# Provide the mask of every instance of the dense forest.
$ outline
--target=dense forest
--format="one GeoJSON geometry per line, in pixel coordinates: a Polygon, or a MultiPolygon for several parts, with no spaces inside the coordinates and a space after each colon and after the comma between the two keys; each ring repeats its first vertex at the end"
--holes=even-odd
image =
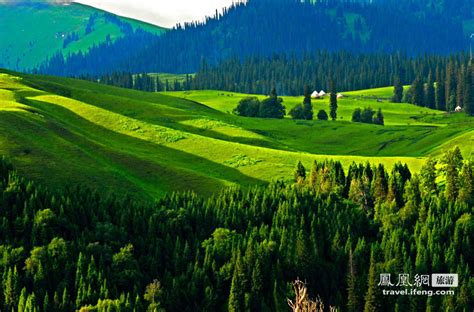
{"type": "Polygon", "coordinates": [[[394,5],[392,1],[314,1],[280,0],[251,0],[246,3],[238,2],[202,22],[195,22],[177,26],[162,36],[149,36],[145,42],[135,36],[101,44],[93,48],[87,54],[56,55],[37,70],[41,73],[68,76],[90,75],[99,76],[117,71],[136,73],[149,72],[194,73],[199,69],[203,61],[213,65],[233,57],[244,59],[255,56],[267,57],[276,54],[294,54],[300,57],[304,54],[320,50],[331,51],[343,51],[362,53],[393,53],[401,51],[409,55],[422,55],[426,53],[447,54],[467,50],[469,46],[469,38],[463,27],[464,22],[472,18],[472,10],[466,9],[470,5],[468,0],[457,0],[458,5],[453,6],[449,3],[423,6],[412,1],[398,2],[394,5]]]}
{"type": "Polygon", "coordinates": [[[403,87],[399,78],[395,78],[395,84],[393,102],[399,102],[403,101],[417,105],[450,112],[459,110],[463,110],[469,115],[474,115],[474,62],[471,61],[467,64],[457,63],[451,59],[446,66],[445,70],[441,70],[438,66],[435,72],[430,71],[428,75],[424,77],[419,74],[409,89],[402,97],[403,87]]]}
{"type": "Polygon", "coordinates": [[[345,52],[329,53],[325,51],[312,54],[308,54],[301,58],[278,55],[268,58],[251,58],[241,61],[234,59],[225,61],[216,66],[203,65],[194,78],[192,85],[193,89],[214,89],[256,94],[264,94],[270,90],[272,85],[276,85],[280,93],[286,95],[301,95],[303,85],[307,84],[318,90],[328,90],[332,78],[338,90],[359,90],[394,85],[397,81],[403,85],[411,84],[417,77],[423,82],[428,82],[430,74],[432,81],[444,81],[458,79],[458,73],[463,72],[462,79],[467,78],[469,59],[467,55],[459,54],[448,56],[432,56],[410,57],[400,54],[356,54],[345,52]]]}
{"type": "Polygon", "coordinates": [[[472,276],[474,224],[473,215],[474,186],[473,163],[465,160],[457,148],[446,153],[441,162],[428,160],[419,174],[412,174],[406,165],[397,164],[390,170],[380,165],[352,164],[346,172],[338,161],[317,162],[307,171],[300,162],[295,171],[295,184],[277,183],[245,190],[235,188],[227,189],[209,198],[200,198],[192,193],[174,194],[152,203],[143,203],[120,197],[102,197],[96,192],[82,188],[52,192],[16,174],[6,159],[0,160],[0,274],[1,278],[0,305],[4,311],[175,311],[289,311],[285,298],[294,298],[290,282],[298,277],[307,282],[312,297],[321,296],[326,305],[336,306],[341,311],[471,311],[474,307],[474,280],[472,276]],[[414,284],[415,274],[429,274],[433,272],[459,273],[460,286],[453,296],[382,296],[378,273],[391,273],[394,279],[400,273],[411,274],[410,283],[414,284]]]}
{"type": "MultiPolygon", "coordinates": [[[[80,78],[116,86],[152,92],[167,91],[178,91],[194,89],[208,89],[255,94],[266,94],[276,86],[279,94],[297,96],[311,85],[309,90],[322,89],[329,90],[333,82],[335,90],[358,90],[395,85],[394,95],[391,100],[397,103],[405,102],[440,110],[453,112],[458,106],[470,115],[474,115],[474,65],[465,54],[459,54],[448,57],[436,56],[427,56],[412,58],[398,54],[358,55],[345,52],[335,53],[320,52],[316,54],[307,55],[301,60],[284,56],[274,56],[270,58],[252,58],[242,62],[236,59],[225,61],[217,66],[210,67],[204,64],[202,69],[193,77],[187,75],[185,81],[161,81],[156,75],[121,73],[115,73],[97,78],[84,76],[80,78]],[[411,84],[411,88],[405,92],[402,86],[411,84]],[[338,77],[337,81],[332,79],[338,77]]],[[[238,115],[254,117],[259,115],[258,109],[259,103],[254,99],[247,99],[254,104],[243,103],[242,107],[235,109],[238,115]]],[[[303,116],[298,115],[296,119],[313,119],[303,116]]]]}

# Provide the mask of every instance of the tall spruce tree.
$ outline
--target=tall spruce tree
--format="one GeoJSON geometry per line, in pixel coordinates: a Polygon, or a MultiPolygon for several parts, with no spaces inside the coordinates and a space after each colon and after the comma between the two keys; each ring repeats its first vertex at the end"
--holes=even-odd
{"type": "Polygon", "coordinates": [[[368,276],[368,285],[367,292],[365,298],[364,312],[376,312],[380,311],[377,296],[377,292],[379,291],[377,287],[377,278],[378,278],[377,274],[374,248],[372,248],[370,260],[370,264],[368,276]]]}
{"type": "Polygon", "coordinates": [[[468,115],[473,116],[474,114],[474,62],[471,61],[469,65],[465,80],[466,80],[465,85],[465,97],[464,110],[468,115]]]}
{"type": "Polygon", "coordinates": [[[394,79],[394,93],[392,98],[392,102],[396,103],[400,103],[402,102],[404,90],[403,85],[399,76],[396,76],[394,79]]]}
{"type": "Polygon", "coordinates": [[[304,119],[308,120],[312,120],[313,118],[313,108],[311,100],[311,91],[308,85],[305,85],[304,91],[303,110],[304,119]]]}
{"type": "Polygon", "coordinates": [[[330,82],[330,115],[332,120],[335,121],[337,118],[337,113],[338,105],[337,94],[334,81],[332,79],[330,82]]]}
{"type": "Polygon", "coordinates": [[[446,109],[446,90],[444,78],[443,78],[439,67],[437,67],[436,74],[436,86],[435,93],[436,109],[439,110],[445,111],[446,109]]]}
{"type": "Polygon", "coordinates": [[[357,312],[360,310],[359,303],[358,294],[357,281],[355,263],[354,264],[353,253],[350,249],[349,256],[348,266],[347,281],[348,286],[347,291],[348,291],[347,300],[347,312],[357,312]]]}
{"type": "Polygon", "coordinates": [[[412,103],[418,106],[424,106],[424,90],[423,83],[421,79],[421,77],[417,77],[414,81],[411,87],[412,91],[412,103]]]}
{"type": "Polygon", "coordinates": [[[446,103],[446,110],[448,111],[452,111],[455,109],[456,99],[456,91],[457,87],[456,82],[456,77],[454,61],[452,59],[448,64],[446,70],[446,80],[445,87],[446,93],[445,91],[446,103]]]}
{"type": "Polygon", "coordinates": [[[239,251],[236,261],[233,273],[229,298],[228,307],[228,312],[240,312],[245,310],[245,299],[244,278],[245,278],[243,270],[241,256],[239,251]]]}
{"type": "Polygon", "coordinates": [[[425,93],[425,97],[424,102],[425,106],[429,108],[434,109],[436,105],[435,96],[435,92],[434,83],[432,75],[432,73],[430,70],[429,74],[425,93]]]}

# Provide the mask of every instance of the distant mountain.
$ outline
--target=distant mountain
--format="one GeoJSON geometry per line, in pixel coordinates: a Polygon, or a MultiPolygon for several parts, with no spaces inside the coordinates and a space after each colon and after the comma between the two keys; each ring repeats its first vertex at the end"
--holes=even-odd
{"type": "Polygon", "coordinates": [[[0,67],[4,67],[17,70],[28,70],[36,67],[52,56],[60,52],[64,55],[81,52],[85,53],[92,47],[108,41],[112,43],[119,38],[131,36],[138,30],[157,35],[162,34],[166,29],[134,20],[116,16],[104,11],[80,4],[58,5],[43,4],[30,2],[21,4],[10,5],[0,4],[0,67]]]}
{"type": "Polygon", "coordinates": [[[101,44],[86,55],[80,54],[67,57],[65,64],[61,55],[40,68],[40,72],[57,75],[101,75],[116,71],[136,72],[161,72],[184,73],[195,72],[204,64],[213,65],[231,57],[246,58],[250,56],[270,56],[276,54],[289,54],[300,55],[318,50],[335,51],[346,51],[356,53],[388,53],[401,52],[408,55],[435,54],[445,55],[467,50],[469,46],[468,33],[474,32],[473,13],[467,9],[471,0],[453,0],[447,1],[423,0],[420,4],[410,0],[403,0],[397,3],[393,0],[363,1],[341,1],[251,0],[244,4],[236,4],[202,23],[191,23],[177,26],[159,38],[149,38],[143,48],[122,41],[101,44]]]}

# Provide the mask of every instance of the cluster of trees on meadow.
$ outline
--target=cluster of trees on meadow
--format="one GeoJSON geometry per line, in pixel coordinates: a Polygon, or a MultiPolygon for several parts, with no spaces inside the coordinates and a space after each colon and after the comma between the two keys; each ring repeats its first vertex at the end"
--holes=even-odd
{"type": "Polygon", "coordinates": [[[249,117],[272,118],[276,118],[280,119],[284,118],[286,113],[286,109],[283,104],[283,99],[277,95],[276,89],[272,87],[272,90],[267,98],[261,101],[256,97],[248,97],[240,100],[237,106],[234,110],[234,114],[241,116],[249,117]]]}
{"type": "MultiPolygon", "coordinates": [[[[278,97],[275,87],[273,87],[268,98],[261,101],[256,97],[247,97],[239,101],[238,105],[233,111],[233,113],[239,116],[249,117],[270,118],[277,118],[281,119],[285,117],[286,111],[282,98],[278,97]]],[[[295,106],[288,112],[293,120],[313,120],[314,115],[310,88],[306,85],[304,89],[304,96],[303,103],[295,106]]],[[[337,94],[332,83],[329,109],[332,120],[337,120],[337,94]]],[[[328,120],[328,115],[325,110],[320,110],[317,115],[318,120],[328,120]]]]}
{"type": "MultiPolygon", "coordinates": [[[[244,4],[238,3],[202,21],[178,25],[161,36],[150,34],[145,38],[135,35],[131,31],[127,37],[105,42],[92,48],[89,52],[54,56],[38,69],[41,73],[68,76],[90,75],[99,76],[116,71],[136,73],[157,72],[184,73],[195,73],[201,66],[203,59],[212,66],[237,55],[240,60],[255,56],[268,57],[277,54],[293,53],[298,56],[316,51],[346,51],[358,53],[391,53],[403,51],[409,55],[438,54],[447,54],[465,50],[468,42],[463,30],[463,22],[472,18],[471,10],[465,9],[466,4],[453,6],[452,4],[420,7],[416,5],[408,6],[380,1],[342,1],[251,0],[244,4]]],[[[249,79],[243,79],[237,83],[245,86],[249,79]]],[[[271,86],[267,85],[260,90],[268,90],[271,86]]],[[[304,80],[307,84],[313,80],[304,80]]],[[[247,92],[251,90],[239,90],[247,92]]]]}
{"type": "Polygon", "coordinates": [[[469,62],[468,64],[457,62],[451,59],[446,65],[444,71],[438,67],[435,72],[430,71],[426,77],[421,76],[417,76],[407,93],[403,93],[403,87],[400,79],[396,78],[393,100],[395,102],[407,102],[421,106],[451,112],[455,111],[456,107],[460,107],[469,115],[474,115],[474,62],[469,62]]]}
{"type": "Polygon", "coordinates": [[[245,191],[237,188],[226,189],[206,199],[191,193],[171,194],[151,204],[113,196],[103,197],[93,191],[81,188],[52,192],[16,174],[7,160],[0,160],[0,306],[2,310],[35,311],[194,311],[288,311],[286,298],[294,298],[290,283],[298,277],[307,282],[311,298],[320,295],[325,304],[349,311],[435,311],[471,311],[474,307],[472,267],[474,252],[471,242],[474,232],[472,211],[474,196],[473,163],[463,159],[458,148],[447,153],[441,163],[429,159],[418,174],[413,174],[406,165],[396,164],[390,171],[382,165],[352,164],[347,170],[337,161],[315,162],[309,171],[300,163],[295,173],[295,185],[276,181],[265,187],[254,187],[245,191]],[[419,296],[381,297],[381,288],[377,286],[380,273],[430,274],[439,272],[458,273],[460,284],[454,296],[419,296]]]}
{"type": "Polygon", "coordinates": [[[384,125],[384,118],[381,107],[380,107],[376,113],[371,107],[368,107],[363,109],[357,108],[355,109],[352,115],[352,122],[356,122],[365,123],[371,124],[384,125]]]}

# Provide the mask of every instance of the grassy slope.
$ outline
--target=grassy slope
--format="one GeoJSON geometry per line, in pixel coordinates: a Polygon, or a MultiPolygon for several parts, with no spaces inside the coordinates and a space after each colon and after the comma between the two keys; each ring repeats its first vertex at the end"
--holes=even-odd
{"type": "MultiPolygon", "coordinates": [[[[27,76],[22,80],[4,73],[0,78],[0,154],[9,155],[21,173],[26,174],[55,187],[84,182],[103,190],[131,191],[138,196],[145,194],[156,198],[167,192],[192,189],[204,195],[231,184],[249,185],[266,182],[276,178],[290,179],[295,163],[301,159],[308,168],[313,160],[331,157],[339,159],[346,165],[354,161],[382,162],[389,166],[398,160],[408,163],[415,170],[419,169],[423,156],[438,149],[441,144],[457,134],[467,134],[466,130],[448,131],[450,127],[404,126],[391,126],[381,127],[344,122],[295,122],[291,120],[268,120],[240,118],[192,101],[160,94],[152,94],[99,85],[83,81],[50,77],[27,76]]],[[[437,120],[445,117],[434,112],[429,117],[437,120]]],[[[397,114],[393,114],[396,123],[397,114]]]]}
{"type": "MultiPolygon", "coordinates": [[[[10,68],[28,69],[38,65],[49,57],[62,50],[64,54],[87,50],[94,45],[105,41],[109,34],[112,40],[124,36],[117,25],[106,22],[102,15],[103,11],[88,6],[77,4],[65,5],[40,5],[36,4],[8,5],[0,5],[0,55],[0,65],[10,68]],[[79,41],[71,43],[64,51],[62,34],[67,34],[77,32],[80,37],[79,41]],[[86,36],[85,29],[90,16],[95,13],[101,14],[94,27],[94,31],[86,36]]],[[[163,28],[126,18],[120,18],[131,24],[134,29],[141,28],[150,32],[161,33],[163,28]]]]}
{"type": "MultiPolygon", "coordinates": [[[[317,154],[344,155],[388,156],[401,156],[422,157],[432,154],[436,155],[442,152],[441,144],[464,134],[466,138],[472,137],[474,125],[472,118],[468,118],[461,114],[448,114],[438,111],[407,104],[399,104],[391,103],[387,100],[392,92],[392,87],[350,92],[344,92],[345,98],[338,101],[338,117],[341,122],[336,125],[330,122],[310,121],[272,121],[244,118],[247,129],[253,129],[258,132],[263,131],[271,137],[280,138],[291,148],[317,154]],[[358,107],[362,108],[371,106],[375,110],[382,108],[385,118],[386,127],[350,123],[353,110],[358,107]],[[376,99],[378,98],[384,99],[380,104],[376,99]],[[279,122],[283,126],[275,127],[279,122]]],[[[246,94],[217,91],[188,91],[163,93],[202,103],[222,112],[229,113],[246,94]]],[[[296,105],[302,102],[303,97],[283,97],[287,112],[296,105]]],[[[312,100],[315,112],[321,109],[328,111],[329,98],[319,100],[312,100]]],[[[461,140],[460,144],[469,155],[471,149],[468,143],[461,140]]],[[[258,96],[261,100],[265,96],[258,96]]]]}

